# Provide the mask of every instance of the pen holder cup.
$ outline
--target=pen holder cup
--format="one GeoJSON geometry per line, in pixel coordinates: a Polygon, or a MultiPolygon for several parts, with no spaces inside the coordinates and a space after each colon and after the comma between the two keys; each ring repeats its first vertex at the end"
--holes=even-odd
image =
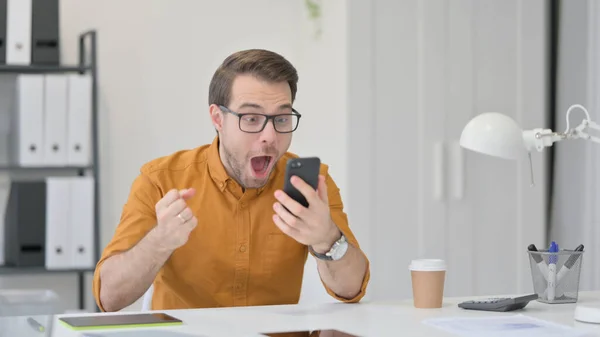
{"type": "Polygon", "coordinates": [[[528,251],[534,291],[538,296],[538,302],[555,304],[562,303],[573,303],[577,302],[579,289],[581,268],[583,256],[583,251],[566,250],[562,250],[558,252],[550,252],[542,250],[540,251],[528,251]]]}

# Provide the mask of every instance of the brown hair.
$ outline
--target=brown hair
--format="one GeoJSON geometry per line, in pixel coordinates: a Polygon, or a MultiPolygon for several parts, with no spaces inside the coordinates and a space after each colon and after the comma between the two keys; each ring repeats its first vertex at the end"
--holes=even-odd
{"type": "Polygon", "coordinates": [[[215,72],[209,86],[209,104],[228,105],[231,97],[231,88],[236,75],[243,74],[250,74],[267,81],[274,82],[278,82],[287,81],[291,89],[292,101],[293,103],[296,95],[298,78],[297,72],[293,65],[281,55],[267,50],[259,49],[251,49],[237,52],[227,57],[215,72]]]}

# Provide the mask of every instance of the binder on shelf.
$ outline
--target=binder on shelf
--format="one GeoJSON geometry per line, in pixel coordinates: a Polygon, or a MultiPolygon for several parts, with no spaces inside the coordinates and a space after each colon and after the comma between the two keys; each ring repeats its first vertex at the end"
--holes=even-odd
{"type": "Polygon", "coordinates": [[[7,0],[6,36],[6,64],[19,65],[27,65],[31,64],[32,18],[32,0],[7,0]]]}
{"type": "Polygon", "coordinates": [[[46,232],[46,214],[45,210],[46,196],[46,184],[42,181],[13,181],[11,185],[7,205],[4,224],[5,264],[18,267],[43,267],[45,262],[44,247],[46,232]]]}
{"type": "Polygon", "coordinates": [[[6,56],[7,50],[6,46],[7,42],[6,40],[7,24],[7,0],[0,0],[0,64],[6,64],[6,56]]]}
{"type": "Polygon", "coordinates": [[[13,164],[11,161],[13,154],[16,150],[15,141],[13,134],[17,135],[13,128],[17,126],[13,121],[15,118],[14,108],[16,84],[16,74],[4,74],[0,76],[0,165],[4,166],[13,164]]]}
{"type": "Polygon", "coordinates": [[[31,63],[41,65],[54,65],[58,66],[60,64],[59,49],[59,0],[34,0],[32,4],[32,21],[31,44],[32,48],[31,63]]]}
{"type": "Polygon", "coordinates": [[[25,166],[42,166],[44,163],[43,148],[44,136],[44,77],[40,74],[19,74],[16,81],[16,85],[14,105],[15,112],[14,119],[17,125],[11,129],[17,134],[13,134],[15,146],[13,150],[13,158],[18,165],[25,166]]]}
{"type": "Polygon", "coordinates": [[[46,177],[46,215],[45,265],[48,270],[69,269],[86,269],[93,268],[95,264],[94,257],[94,178],[87,176],[82,177],[46,177]]]}
{"type": "MultiPolygon", "coordinates": [[[[10,180],[8,176],[4,177],[0,176],[0,246],[4,247],[5,243],[5,234],[4,236],[5,228],[5,220],[9,194],[10,192],[10,180]]],[[[4,249],[0,249],[0,265],[3,265],[5,262],[5,258],[4,249]]]]}
{"type": "Polygon", "coordinates": [[[44,164],[47,166],[67,166],[67,77],[62,74],[49,74],[44,76],[44,137],[43,148],[44,164]]]}
{"type": "Polygon", "coordinates": [[[68,74],[68,89],[67,118],[68,122],[67,139],[68,148],[67,152],[68,162],[70,166],[87,166],[91,164],[92,138],[92,98],[91,94],[92,88],[92,82],[90,74],[68,74]]]}
{"type": "Polygon", "coordinates": [[[45,211],[46,215],[45,232],[45,267],[50,270],[55,269],[69,269],[71,265],[70,242],[70,215],[69,211],[70,203],[70,183],[71,177],[48,177],[45,179],[46,191],[46,198],[45,211]]]}
{"type": "Polygon", "coordinates": [[[70,203],[69,214],[70,226],[69,231],[71,235],[70,241],[71,266],[76,269],[81,268],[93,268],[95,264],[94,259],[94,224],[95,220],[94,213],[94,181],[93,177],[86,176],[82,177],[75,177],[70,180],[70,203]]]}

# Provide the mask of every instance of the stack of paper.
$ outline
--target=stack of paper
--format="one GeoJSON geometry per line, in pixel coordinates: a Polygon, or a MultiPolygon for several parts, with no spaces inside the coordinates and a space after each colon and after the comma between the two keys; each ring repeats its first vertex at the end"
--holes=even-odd
{"type": "Polygon", "coordinates": [[[575,337],[592,336],[589,332],[581,331],[571,327],[533,318],[523,315],[513,315],[509,316],[475,317],[466,318],[464,317],[454,317],[430,319],[424,321],[424,323],[454,334],[465,337],[507,337],[511,336],[546,337],[575,337]]]}

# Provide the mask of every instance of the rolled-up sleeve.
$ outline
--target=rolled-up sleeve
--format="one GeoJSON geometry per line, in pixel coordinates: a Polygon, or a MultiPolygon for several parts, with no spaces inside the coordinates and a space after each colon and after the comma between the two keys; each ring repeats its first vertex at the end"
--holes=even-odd
{"type": "Polygon", "coordinates": [[[93,284],[92,288],[96,303],[101,311],[105,311],[100,300],[100,292],[101,286],[100,271],[103,264],[110,257],[130,249],[138,243],[156,224],[155,204],[160,198],[160,191],[143,170],[136,178],[133,183],[127,200],[123,208],[119,223],[112,238],[104,249],[94,271],[93,284]]]}
{"type": "Polygon", "coordinates": [[[366,261],[366,270],[360,290],[354,298],[345,298],[341,297],[331,290],[323,280],[321,281],[328,294],[334,298],[342,302],[351,303],[359,302],[365,295],[370,278],[370,264],[369,260],[364,252],[360,247],[359,243],[354,234],[350,228],[347,215],[344,210],[343,202],[341,197],[340,190],[327,171],[327,167],[323,164],[324,168],[321,169],[321,174],[325,176],[328,193],[328,197],[331,215],[333,221],[344,235],[351,246],[352,244],[364,257],[366,261]]]}

